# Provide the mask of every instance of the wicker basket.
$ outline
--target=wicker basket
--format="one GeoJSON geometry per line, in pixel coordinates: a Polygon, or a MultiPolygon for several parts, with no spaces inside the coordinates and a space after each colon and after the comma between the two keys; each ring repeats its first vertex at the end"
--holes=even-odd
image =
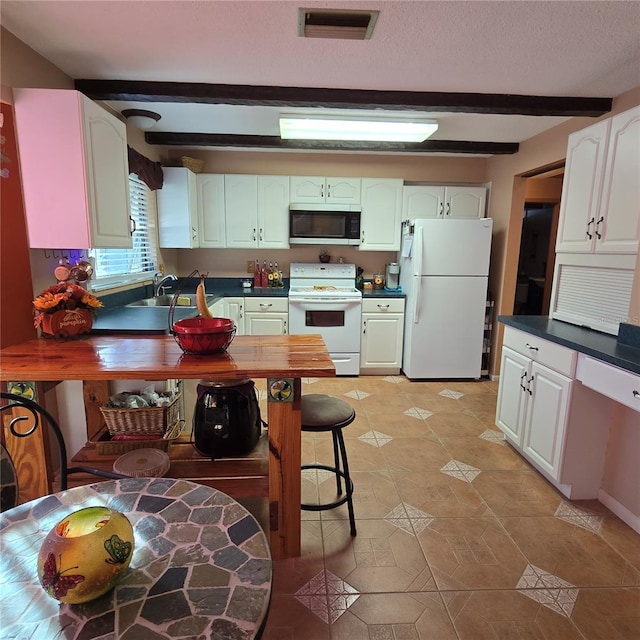
{"type": "Polygon", "coordinates": [[[179,400],[182,395],[178,392],[170,404],[159,407],[127,408],[113,408],[102,406],[100,410],[106,423],[110,435],[157,435],[161,437],[171,428],[175,425],[179,418],[179,400]]]}
{"type": "Polygon", "coordinates": [[[180,436],[184,423],[183,421],[178,421],[167,433],[164,437],[160,437],[152,440],[148,439],[140,440],[115,440],[106,427],[104,427],[87,443],[95,446],[96,450],[99,455],[106,455],[113,454],[120,455],[137,449],[146,448],[150,448],[159,449],[163,451],[168,451],[169,445],[173,442],[180,436]]]}
{"type": "Polygon", "coordinates": [[[181,158],[182,166],[190,170],[195,173],[200,173],[204,166],[204,161],[202,160],[191,158],[187,156],[182,156],[181,158]]]}

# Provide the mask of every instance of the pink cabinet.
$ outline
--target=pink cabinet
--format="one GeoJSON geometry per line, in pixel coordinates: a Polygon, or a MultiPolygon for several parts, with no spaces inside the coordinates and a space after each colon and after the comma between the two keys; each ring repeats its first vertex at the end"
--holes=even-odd
{"type": "Polygon", "coordinates": [[[84,249],[93,247],[108,248],[128,248],[132,246],[129,208],[128,169],[126,126],[116,117],[77,91],[52,89],[14,89],[17,139],[22,176],[29,244],[30,248],[53,248],[84,249]]]}

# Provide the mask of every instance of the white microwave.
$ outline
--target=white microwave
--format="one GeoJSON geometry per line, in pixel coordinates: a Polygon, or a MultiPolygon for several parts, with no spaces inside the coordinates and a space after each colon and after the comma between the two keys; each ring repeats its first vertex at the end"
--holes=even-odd
{"type": "Polygon", "coordinates": [[[326,203],[324,204],[291,204],[289,208],[289,244],[317,244],[360,245],[361,221],[361,205],[339,205],[326,203]]]}

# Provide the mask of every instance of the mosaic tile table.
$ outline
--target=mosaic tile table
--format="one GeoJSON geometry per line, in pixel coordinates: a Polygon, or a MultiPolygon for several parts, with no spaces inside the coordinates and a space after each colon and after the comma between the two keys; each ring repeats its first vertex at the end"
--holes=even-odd
{"type": "Polygon", "coordinates": [[[129,478],[79,487],[32,501],[0,514],[0,614],[2,638],[131,640],[190,639],[245,640],[258,637],[266,617],[271,592],[272,566],[267,538],[254,517],[232,498],[214,489],[183,480],[166,479],[129,478]],[[46,594],[39,583],[36,571],[36,559],[42,541],[50,529],[65,515],[80,508],[100,504],[125,513],[134,526],[135,546],[130,568],[114,590],[91,602],[73,605],[61,604],[46,594]]]}

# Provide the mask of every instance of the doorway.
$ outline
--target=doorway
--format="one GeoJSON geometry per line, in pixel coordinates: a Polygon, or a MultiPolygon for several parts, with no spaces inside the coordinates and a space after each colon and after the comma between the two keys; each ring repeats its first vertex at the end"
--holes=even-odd
{"type": "Polygon", "coordinates": [[[547,315],[549,310],[555,258],[555,244],[559,214],[559,209],[563,175],[555,172],[551,175],[537,176],[527,180],[523,214],[516,288],[514,303],[514,315],[547,315]]]}

